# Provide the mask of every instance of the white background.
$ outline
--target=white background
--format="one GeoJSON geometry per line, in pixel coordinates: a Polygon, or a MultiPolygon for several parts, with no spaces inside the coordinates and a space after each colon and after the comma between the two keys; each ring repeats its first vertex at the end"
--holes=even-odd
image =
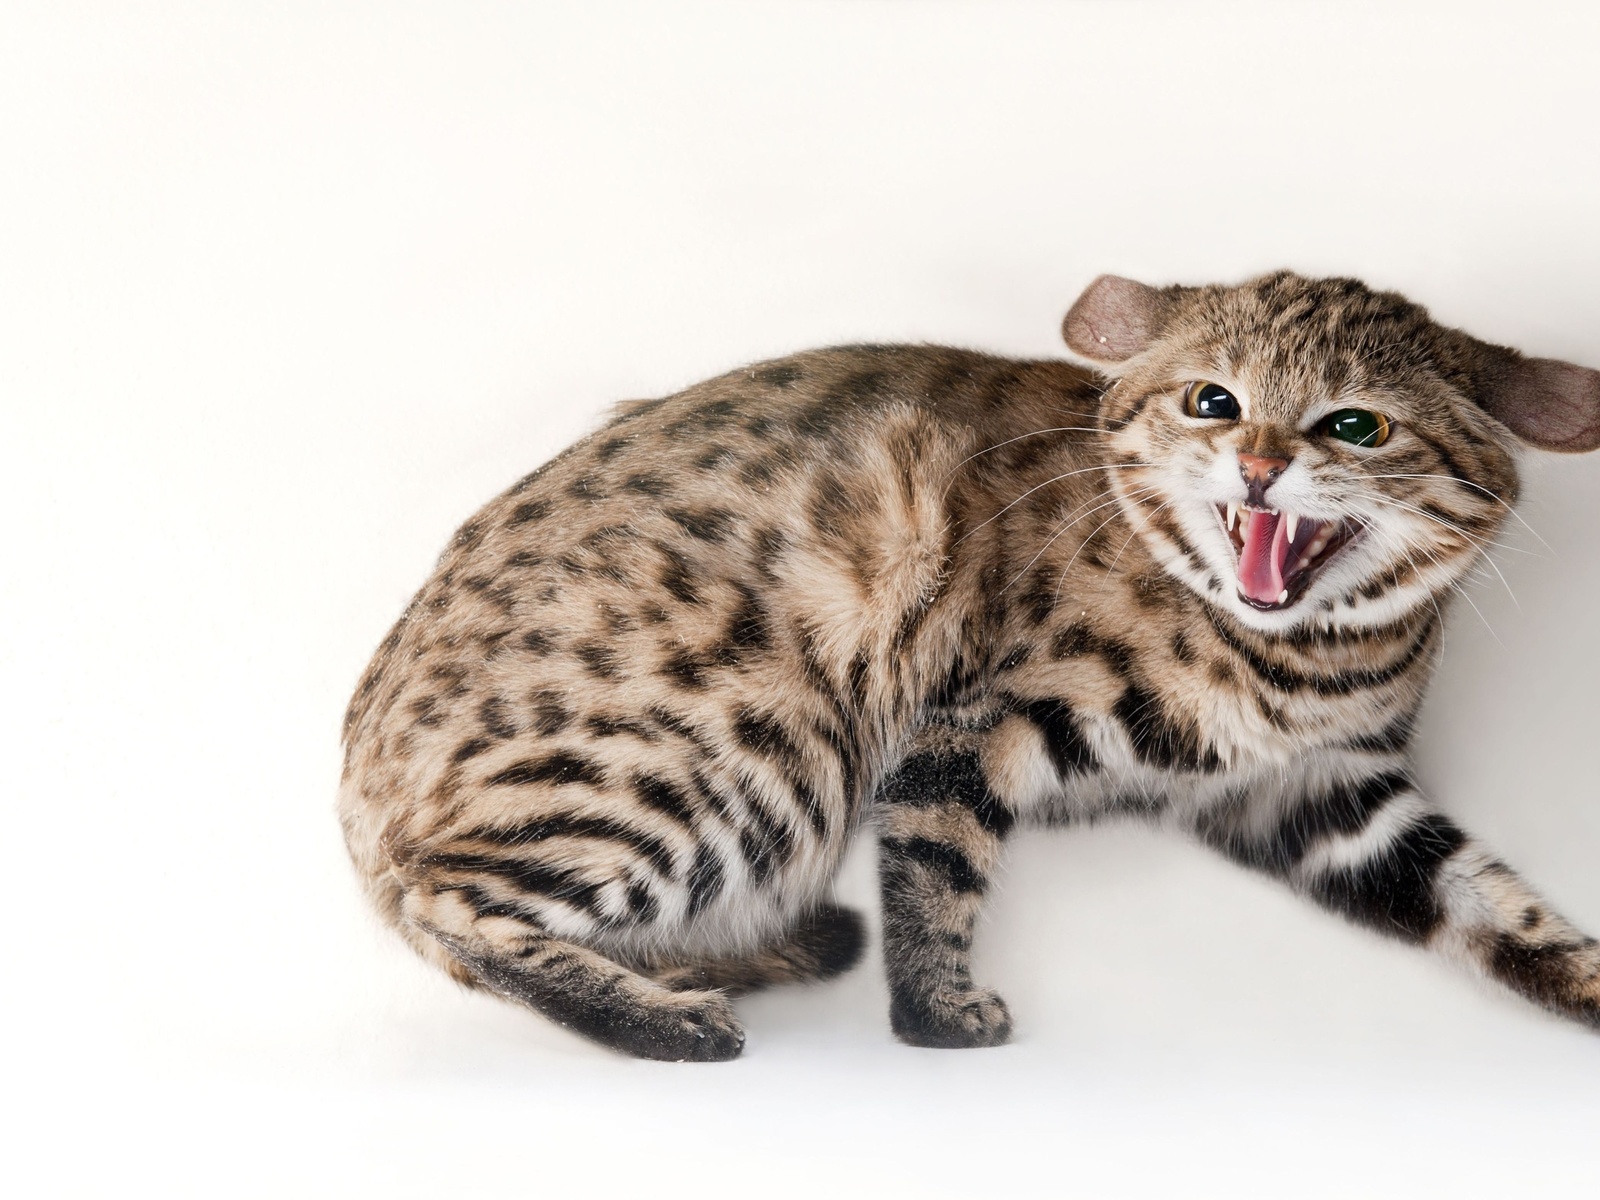
{"type": "MultiPolygon", "coordinates": [[[[916,1052],[892,1041],[875,960],[837,984],[741,1001],[750,1046],[732,1066],[686,1067],[624,1061],[427,972],[361,908],[332,817],[342,705],[367,658],[456,525],[488,497],[595,424],[610,401],[663,394],[742,362],[830,341],[915,339],[1053,356],[1060,315],[1091,276],[1109,270],[1156,282],[1233,280],[1280,264],[1399,288],[1479,335],[1600,367],[1600,10],[1585,4],[916,3],[67,5],[16,2],[0,18],[0,478],[7,1065],[0,1174],[27,1195],[1235,1196],[1581,1194],[1594,1185],[1600,1041],[1414,952],[1357,931],[1188,845],[1135,829],[1019,838],[977,952],[979,973],[1011,1000],[1018,1041],[996,1051],[916,1052]]],[[[1547,544],[1520,533],[1457,613],[1419,746],[1425,785],[1581,923],[1600,928],[1596,670],[1600,668],[1600,460],[1539,458],[1523,512],[1547,544]]],[[[841,884],[846,899],[872,906],[871,850],[862,849],[841,884]]]]}

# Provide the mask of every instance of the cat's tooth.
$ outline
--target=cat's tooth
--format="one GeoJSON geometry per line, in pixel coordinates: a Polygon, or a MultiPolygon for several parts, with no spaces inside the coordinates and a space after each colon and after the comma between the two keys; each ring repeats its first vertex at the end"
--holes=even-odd
{"type": "Polygon", "coordinates": [[[1285,516],[1287,534],[1287,538],[1291,543],[1295,537],[1297,531],[1299,519],[1297,514],[1290,513],[1285,516]]]}
{"type": "Polygon", "coordinates": [[[1280,594],[1277,602],[1281,604],[1287,601],[1289,593],[1287,589],[1284,589],[1280,594]]]}
{"type": "Polygon", "coordinates": [[[1227,528],[1230,533],[1233,531],[1238,518],[1239,510],[1238,502],[1229,502],[1227,506],[1227,528]]]}

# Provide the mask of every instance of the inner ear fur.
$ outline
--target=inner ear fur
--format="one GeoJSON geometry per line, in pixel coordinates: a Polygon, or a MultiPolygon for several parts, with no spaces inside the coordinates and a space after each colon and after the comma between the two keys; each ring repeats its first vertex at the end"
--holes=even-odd
{"type": "Polygon", "coordinates": [[[1120,364],[1142,353],[1159,334],[1170,312],[1176,289],[1157,289],[1120,276],[1102,275],[1092,282],[1070,309],[1063,321],[1063,336],[1069,348],[1077,354],[1097,363],[1120,364]]]}
{"type": "Polygon", "coordinates": [[[1477,403],[1525,442],[1542,449],[1565,452],[1588,452],[1600,447],[1600,372],[1553,359],[1524,357],[1514,351],[1493,346],[1477,378],[1477,403]]]}

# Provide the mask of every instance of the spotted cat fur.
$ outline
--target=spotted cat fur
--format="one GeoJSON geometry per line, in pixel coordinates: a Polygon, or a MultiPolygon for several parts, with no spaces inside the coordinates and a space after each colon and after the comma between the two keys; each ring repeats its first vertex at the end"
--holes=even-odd
{"type": "Polygon", "coordinates": [[[891,1027],[912,1045],[968,1048],[1006,1042],[1013,1024],[1003,1001],[968,971],[973,924],[1013,828],[1125,814],[1174,827],[1365,925],[1458,959],[1545,1006],[1600,1027],[1600,950],[1417,790],[1406,754],[1451,595],[1516,501],[1518,445],[1585,451],[1600,443],[1600,374],[1494,346],[1434,323],[1420,306],[1347,279],[1307,279],[1283,271],[1231,287],[1161,288],[1102,276],[1074,306],[1064,326],[1069,347],[1094,365],[1013,360],[938,346],[861,345],[819,350],[738,370],[664,399],[626,404],[603,427],[494,499],[462,527],[363,675],[345,720],[340,819],[357,870],[379,912],[423,955],[462,982],[501,994],[609,1047],[653,1059],[722,1061],[740,1053],[745,1036],[728,997],[772,982],[827,978],[852,966],[864,946],[863,922],[829,898],[841,856],[864,826],[878,830],[891,1027]],[[1255,502],[1359,529],[1290,603],[1265,609],[1240,597],[1228,505],[1255,502]],[[1383,411],[1395,433],[1382,447],[1356,447],[1317,434],[1322,413],[1353,406],[1383,411]],[[1237,420],[1196,420],[1183,405],[1196,380],[1224,386],[1243,406],[1237,420]],[[1285,464],[1264,491],[1239,474],[1249,455],[1285,464]]]}

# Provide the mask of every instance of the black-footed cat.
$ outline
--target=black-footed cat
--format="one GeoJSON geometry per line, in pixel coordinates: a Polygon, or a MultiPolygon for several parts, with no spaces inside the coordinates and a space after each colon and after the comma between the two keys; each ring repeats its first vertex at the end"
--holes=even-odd
{"type": "Polygon", "coordinates": [[[1153,288],[1112,276],[1096,280],[1066,317],[1066,341],[1098,370],[935,347],[858,346],[821,350],[738,370],[663,400],[637,403],[475,514],[379,649],[347,712],[341,815],[352,857],[378,909],[417,950],[461,981],[496,991],[604,1044],[653,1059],[732,1059],[745,1038],[727,997],[775,981],[825,978],[853,965],[864,939],[859,917],[830,903],[830,880],[862,825],[878,827],[892,1028],[907,1043],[952,1047],[997,1045],[1012,1029],[1004,1002],[969,976],[969,937],[1006,837],[1016,826],[1125,812],[1178,827],[1359,922],[1459,958],[1545,1006],[1600,1025],[1600,950],[1416,790],[1406,762],[1408,737],[1440,643],[1442,611],[1517,499],[1516,445],[1573,451],[1600,445],[1600,372],[1522,355],[1437,325],[1417,305],[1350,280],[1272,274],[1235,287],[1153,288]]]}

